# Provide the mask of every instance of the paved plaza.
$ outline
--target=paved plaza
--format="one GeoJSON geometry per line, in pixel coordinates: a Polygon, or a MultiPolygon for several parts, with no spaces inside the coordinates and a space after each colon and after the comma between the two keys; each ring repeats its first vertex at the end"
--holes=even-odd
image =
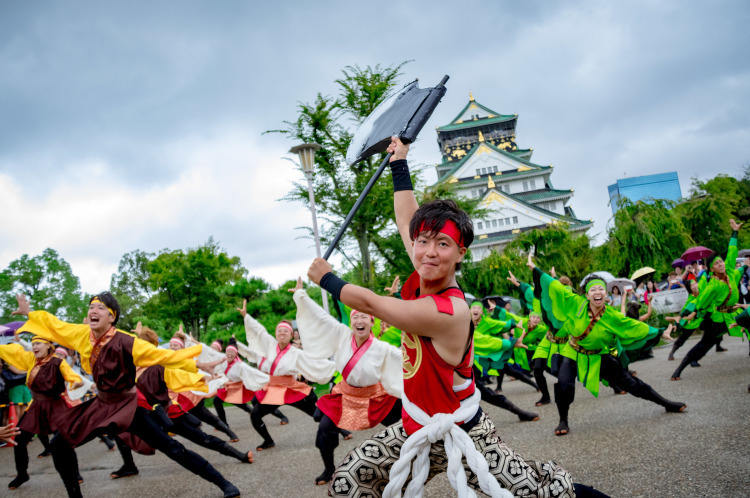
{"type": "MultiPolygon", "coordinates": [[[[655,349],[655,358],[633,364],[632,369],[665,397],[689,404],[683,414],[667,414],[660,406],[626,395],[618,396],[604,386],[597,400],[577,384],[576,400],[570,411],[571,434],[558,438],[552,433],[558,421],[554,403],[535,410],[534,403],[540,395],[521,382],[505,380],[504,393],[520,407],[541,413],[539,422],[520,423],[514,415],[482,403],[506,443],[527,458],[556,461],[570,471],[576,481],[591,485],[614,497],[687,497],[750,496],[750,394],[747,390],[750,379],[750,359],[747,342],[737,338],[726,338],[722,344],[730,350],[722,353],[710,352],[701,362],[702,368],[686,368],[681,381],[673,382],[668,379],[677,364],[666,361],[669,346],[655,349]]],[[[282,427],[272,415],[266,418],[277,448],[256,455],[256,463],[249,466],[202,448],[198,450],[249,497],[326,497],[326,488],[313,486],[313,479],[323,468],[314,442],[316,423],[292,407],[281,408],[292,423],[282,427]]],[[[221,497],[219,489],[193,475],[162,455],[147,457],[136,455],[140,476],[114,481],[108,475],[121,466],[120,456],[95,440],[78,450],[84,496],[131,497],[221,497]]],[[[3,496],[19,497],[61,496],[65,494],[51,458],[37,459],[42,447],[36,439],[30,446],[32,480],[13,492],[5,487],[15,474],[12,449],[0,448],[0,487],[3,496]]],[[[236,444],[239,449],[251,449],[261,443],[246,414],[231,406],[227,410],[230,424],[242,440],[236,444]]],[[[455,496],[446,477],[441,475],[426,486],[426,497],[455,496]]],[[[336,454],[339,461],[354,446],[376,431],[365,431],[340,444],[336,454]]],[[[697,342],[693,338],[677,353],[678,360],[697,342]]]]}

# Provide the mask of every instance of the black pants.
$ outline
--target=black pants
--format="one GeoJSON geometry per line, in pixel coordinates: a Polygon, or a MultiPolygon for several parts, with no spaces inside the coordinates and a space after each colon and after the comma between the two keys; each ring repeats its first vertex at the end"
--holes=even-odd
{"type": "MultiPolygon", "coordinates": [[[[221,487],[228,483],[202,456],[187,449],[180,443],[172,438],[163,430],[159,417],[141,407],[138,407],[128,431],[144,440],[147,444],[159,451],[188,470],[221,487]]],[[[52,454],[55,467],[60,475],[70,496],[80,496],[80,491],[77,480],[78,466],[75,451],[61,435],[57,434],[51,441],[52,454]]],[[[105,432],[113,436],[114,431],[99,430],[91,433],[81,445],[105,432]]],[[[119,438],[115,436],[115,440],[119,447],[123,443],[119,438]]]]}
{"type": "MultiPolygon", "coordinates": [[[[197,418],[201,421],[213,427],[221,430],[220,427],[223,420],[218,417],[212,413],[209,409],[205,407],[204,400],[201,400],[194,408],[189,411],[189,413],[197,418]]],[[[221,401],[217,399],[219,404],[221,401]]],[[[223,412],[223,406],[222,408],[222,414],[223,412]]],[[[215,404],[216,407],[216,401],[215,404]]]]}
{"type": "Polygon", "coordinates": [[[530,374],[518,366],[506,363],[503,368],[504,369],[498,373],[496,390],[502,390],[502,384],[504,377],[506,374],[531,386],[538,390],[537,384],[532,379],[530,374]]]}
{"type": "Polygon", "coordinates": [[[534,378],[538,387],[542,394],[542,399],[549,400],[550,396],[546,379],[544,373],[546,371],[551,373],[550,369],[547,365],[547,358],[537,358],[530,361],[534,378]]]}
{"type": "Polygon", "coordinates": [[[35,434],[22,430],[20,430],[20,434],[15,438],[16,446],[13,447],[14,449],[15,464],[17,475],[23,475],[28,474],[29,459],[27,446],[35,434]]]}
{"type": "MultiPolygon", "coordinates": [[[[263,404],[255,402],[250,414],[251,421],[254,428],[263,439],[265,444],[272,444],[273,440],[270,435],[263,421],[263,417],[278,410],[279,405],[275,405],[263,404]]],[[[303,399],[289,405],[294,407],[313,417],[316,409],[317,396],[313,390],[303,399]]]]}
{"type": "MultiPolygon", "coordinates": [[[[666,407],[673,404],[662,397],[649,385],[638,378],[633,376],[621,365],[620,361],[611,355],[601,355],[600,378],[618,386],[623,390],[637,397],[648,400],[666,407]]],[[[567,421],[570,404],[574,401],[575,383],[578,371],[576,361],[566,357],[562,357],[558,377],[558,381],[555,385],[555,399],[561,421],[567,421]]]]}
{"type": "MultiPolygon", "coordinates": [[[[226,418],[225,411],[223,406],[223,402],[220,398],[216,397],[214,401],[214,406],[216,410],[218,416],[220,420],[226,424],[227,423],[226,418]]],[[[252,408],[246,403],[241,404],[231,404],[237,407],[249,414],[252,414],[252,408]]],[[[271,412],[274,416],[282,420],[286,419],[286,418],[276,405],[276,409],[271,412]]],[[[254,397],[253,399],[253,406],[257,403],[254,397]]]]}
{"type": "MultiPolygon", "coordinates": [[[[316,437],[316,446],[321,452],[328,451],[332,452],[339,446],[339,434],[340,430],[336,424],[326,415],[322,413],[316,437]]],[[[381,423],[381,425],[388,426],[393,424],[401,419],[402,411],[402,405],[401,400],[397,400],[392,408],[381,423]]]]}
{"type": "Polygon", "coordinates": [[[684,344],[692,335],[697,329],[687,329],[680,327],[681,334],[679,336],[675,341],[671,350],[671,356],[680,348],[684,345],[684,344]]]}
{"type": "Polygon", "coordinates": [[[727,330],[727,325],[723,322],[715,322],[708,317],[703,320],[703,335],[701,339],[687,354],[677,369],[672,376],[674,378],[680,377],[683,369],[692,362],[698,361],[705,356],[712,346],[716,345],[720,338],[727,330]]]}

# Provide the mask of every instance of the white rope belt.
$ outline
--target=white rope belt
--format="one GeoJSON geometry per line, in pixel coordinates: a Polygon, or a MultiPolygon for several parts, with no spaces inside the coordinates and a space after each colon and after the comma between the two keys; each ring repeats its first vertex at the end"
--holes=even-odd
{"type": "Polygon", "coordinates": [[[447,474],[452,487],[456,490],[459,498],[476,498],[476,494],[468,485],[461,458],[466,457],[467,466],[477,475],[480,488],[486,494],[494,498],[512,498],[512,493],[500,487],[496,479],[489,471],[489,467],[485,458],[476,448],[472,439],[456,423],[467,419],[478,411],[481,394],[477,388],[473,395],[469,398],[453,413],[441,413],[431,416],[427,415],[423,410],[408,400],[406,394],[401,394],[403,407],[411,418],[423,427],[407,438],[401,450],[400,457],[391,468],[389,482],[383,493],[383,498],[395,498],[401,496],[401,491],[411,470],[412,478],[405,492],[405,498],[421,497],[424,492],[424,485],[429,473],[430,464],[429,455],[431,444],[443,439],[448,463],[447,474]]]}

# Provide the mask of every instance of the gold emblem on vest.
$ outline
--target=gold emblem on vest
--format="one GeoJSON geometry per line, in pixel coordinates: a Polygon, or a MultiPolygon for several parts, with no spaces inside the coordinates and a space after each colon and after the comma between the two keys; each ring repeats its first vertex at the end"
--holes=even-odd
{"type": "Polygon", "coordinates": [[[402,342],[401,347],[403,359],[403,379],[405,380],[409,379],[415,375],[419,368],[422,360],[422,352],[421,343],[418,337],[402,331],[402,342]]]}

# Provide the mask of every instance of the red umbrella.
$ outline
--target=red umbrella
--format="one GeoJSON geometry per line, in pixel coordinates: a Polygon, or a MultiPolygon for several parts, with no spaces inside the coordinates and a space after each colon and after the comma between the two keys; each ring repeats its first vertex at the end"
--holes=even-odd
{"type": "Polygon", "coordinates": [[[714,251],[705,247],[701,246],[697,246],[688,249],[682,254],[681,259],[685,261],[692,262],[705,258],[713,254],[714,251]]]}

